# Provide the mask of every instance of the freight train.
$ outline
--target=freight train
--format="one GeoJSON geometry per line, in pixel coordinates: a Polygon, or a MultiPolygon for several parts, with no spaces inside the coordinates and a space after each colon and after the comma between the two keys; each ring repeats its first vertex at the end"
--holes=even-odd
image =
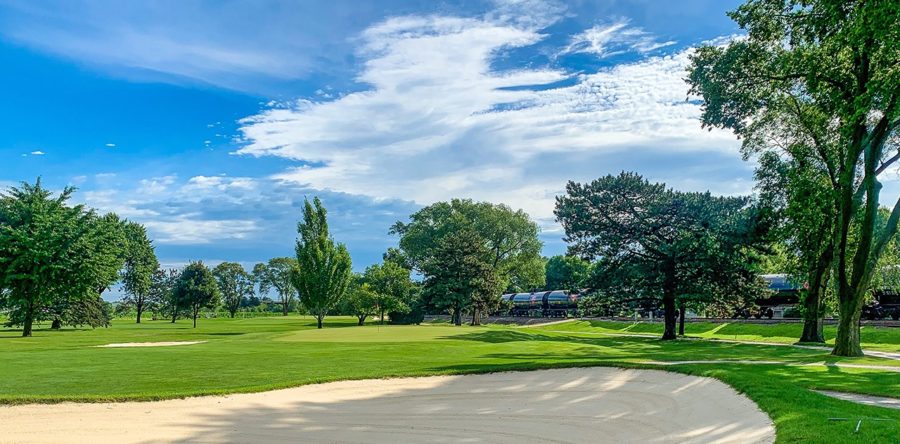
{"type": "MultiPolygon", "coordinates": [[[[500,314],[516,317],[552,317],[556,318],[573,317],[580,315],[579,310],[579,302],[590,294],[590,290],[585,289],[577,292],[562,290],[542,291],[502,294],[501,299],[503,306],[500,314]]],[[[616,316],[625,311],[632,313],[636,312],[643,317],[662,317],[664,312],[658,299],[646,298],[632,298],[618,301],[605,307],[605,316],[616,316]]]]}

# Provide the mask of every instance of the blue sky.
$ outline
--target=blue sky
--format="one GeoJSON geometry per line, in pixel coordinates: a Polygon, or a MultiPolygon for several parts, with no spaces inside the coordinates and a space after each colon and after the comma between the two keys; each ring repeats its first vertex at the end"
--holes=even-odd
{"type": "Polygon", "coordinates": [[[78,186],[77,200],[147,225],[164,265],[180,265],[190,260],[255,262],[292,253],[299,207],[305,197],[319,195],[327,205],[334,237],[348,245],[357,270],[379,260],[382,252],[398,240],[386,234],[390,225],[424,205],[458,196],[501,203],[527,210],[540,225],[547,255],[563,252],[562,234],[552,216],[553,199],[570,179],[583,181],[629,169],[680,189],[735,194],[752,192],[752,164],[741,160],[732,134],[700,129],[698,105],[688,99],[682,77],[691,46],[738,34],[736,26],[724,14],[739,2],[711,0],[659,1],[369,1],[287,2],[269,1],[52,2],[0,0],[0,118],[5,124],[0,136],[0,186],[42,178],[50,187],[78,186]]]}

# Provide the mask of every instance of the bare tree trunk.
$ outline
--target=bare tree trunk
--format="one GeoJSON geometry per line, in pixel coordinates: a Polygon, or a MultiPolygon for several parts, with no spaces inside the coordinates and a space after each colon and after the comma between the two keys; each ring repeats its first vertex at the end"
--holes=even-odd
{"type": "Polygon", "coordinates": [[[835,344],[832,354],[837,356],[856,357],[864,356],[860,344],[860,326],[859,324],[863,299],[864,298],[860,297],[842,301],[840,305],[840,316],[837,333],[835,340],[835,344]]]}
{"type": "Polygon", "coordinates": [[[29,302],[28,306],[26,308],[25,316],[23,326],[23,337],[31,337],[32,333],[34,317],[34,306],[33,302],[29,302]]]}
{"type": "Polygon", "coordinates": [[[62,325],[61,321],[59,318],[55,318],[52,322],[51,327],[51,329],[56,330],[57,330],[61,329],[62,325]]]}
{"type": "Polygon", "coordinates": [[[479,311],[477,308],[473,308],[471,326],[475,326],[480,325],[480,320],[479,311]]]}
{"type": "Polygon", "coordinates": [[[322,329],[323,327],[323,323],[324,315],[320,314],[318,314],[317,317],[317,327],[318,329],[322,329]]]}
{"type": "Polygon", "coordinates": [[[804,301],[804,325],[801,337],[800,342],[824,343],[823,325],[824,323],[824,314],[822,309],[820,293],[811,287],[805,296],[804,301]]]}
{"type": "Polygon", "coordinates": [[[197,320],[199,312],[199,307],[197,307],[193,309],[193,314],[192,319],[193,317],[193,328],[196,328],[197,324],[197,320]]]}
{"type": "Polygon", "coordinates": [[[661,340],[673,340],[677,338],[676,331],[676,324],[675,277],[674,264],[667,264],[666,276],[663,291],[664,319],[665,328],[661,340]]]}
{"type": "Polygon", "coordinates": [[[141,319],[143,311],[143,304],[141,303],[137,303],[139,304],[136,304],[137,315],[136,319],[136,323],[139,324],[141,323],[141,319]]]}
{"type": "Polygon", "coordinates": [[[282,299],[283,303],[282,302],[283,308],[283,316],[288,316],[289,312],[289,301],[286,299],[282,299]]]}
{"type": "Polygon", "coordinates": [[[358,317],[358,326],[363,326],[367,315],[361,315],[359,316],[358,317]]]}
{"type": "Polygon", "coordinates": [[[682,301],[679,308],[679,335],[684,337],[685,333],[684,331],[685,327],[685,314],[686,310],[685,303],[682,301]]]}
{"type": "Polygon", "coordinates": [[[384,325],[384,315],[385,311],[383,307],[380,307],[380,324],[383,325],[384,325]]]}

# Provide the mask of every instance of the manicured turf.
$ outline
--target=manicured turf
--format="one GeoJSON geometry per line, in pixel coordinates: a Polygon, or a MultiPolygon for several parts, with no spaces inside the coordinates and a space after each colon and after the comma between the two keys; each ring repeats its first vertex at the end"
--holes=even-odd
{"type": "MultiPolygon", "coordinates": [[[[735,340],[792,344],[796,343],[802,331],[802,325],[798,323],[768,324],[736,322],[726,323],[686,322],[685,327],[686,336],[712,339],[735,340]]],[[[607,333],[634,333],[663,334],[663,325],[659,322],[627,322],[598,320],[569,322],[539,327],[546,330],[561,331],[607,333]]],[[[900,327],[880,327],[863,325],[861,329],[861,342],[864,349],[893,352],[900,352],[900,327]]],[[[827,345],[832,345],[836,334],[836,326],[827,325],[824,330],[827,345]]]]}
{"type": "Polygon", "coordinates": [[[900,411],[860,405],[823,396],[807,390],[813,388],[891,396],[900,396],[900,372],[802,364],[825,362],[895,366],[900,367],[900,362],[876,358],[842,359],[829,356],[827,352],[794,348],[701,341],[662,342],[652,338],[613,337],[594,334],[601,327],[583,323],[568,323],[536,328],[505,327],[399,326],[377,326],[355,327],[352,319],[332,319],[323,330],[316,330],[310,317],[248,319],[203,319],[195,330],[187,323],[147,322],[140,325],[118,320],[111,329],[88,330],[36,331],[33,338],[19,338],[20,331],[0,330],[0,403],[47,402],[66,400],[146,400],[206,394],[255,391],[333,380],[435,374],[447,374],[593,365],[660,368],[649,361],[718,360],[778,361],[785,364],[698,364],[664,367],[669,370],[719,378],[752,398],[775,421],[779,441],[890,442],[900,435],[900,411]],[[93,348],[113,342],[208,341],[197,345],[151,348],[93,348]],[[865,418],[859,433],[853,433],[859,418],[865,418]],[[836,417],[849,419],[845,421],[828,421],[836,417]]]}

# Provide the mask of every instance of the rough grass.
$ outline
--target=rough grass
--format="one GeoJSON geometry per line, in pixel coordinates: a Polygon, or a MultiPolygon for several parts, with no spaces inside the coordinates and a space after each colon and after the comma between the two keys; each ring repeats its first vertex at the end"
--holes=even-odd
{"type": "Polygon", "coordinates": [[[822,389],[890,396],[900,396],[900,372],[803,364],[827,362],[900,366],[900,362],[874,358],[840,359],[818,350],[704,341],[660,341],[653,338],[604,336],[602,332],[617,326],[567,322],[542,328],[422,326],[377,326],[355,327],[353,319],[331,319],[323,330],[315,330],[312,318],[274,318],[201,320],[197,330],[185,322],[150,321],[140,325],[118,320],[110,329],[49,331],[37,330],[33,338],[19,338],[20,331],[0,329],[0,403],[127,400],[148,400],[210,394],[257,391],[335,380],[442,374],[453,374],[577,366],[606,366],[660,368],[649,361],[716,360],[778,361],[782,364],[729,364],[675,365],[664,369],[719,378],[747,395],[774,419],[780,442],[890,442],[900,436],[900,412],[833,399],[808,390],[822,389]],[[204,340],[208,342],[195,345],[152,348],[94,348],[107,343],[204,340]],[[857,419],[866,418],[858,434],[854,432],[857,419]],[[849,418],[845,421],[828,421],[834,418],[849,418]]]}

